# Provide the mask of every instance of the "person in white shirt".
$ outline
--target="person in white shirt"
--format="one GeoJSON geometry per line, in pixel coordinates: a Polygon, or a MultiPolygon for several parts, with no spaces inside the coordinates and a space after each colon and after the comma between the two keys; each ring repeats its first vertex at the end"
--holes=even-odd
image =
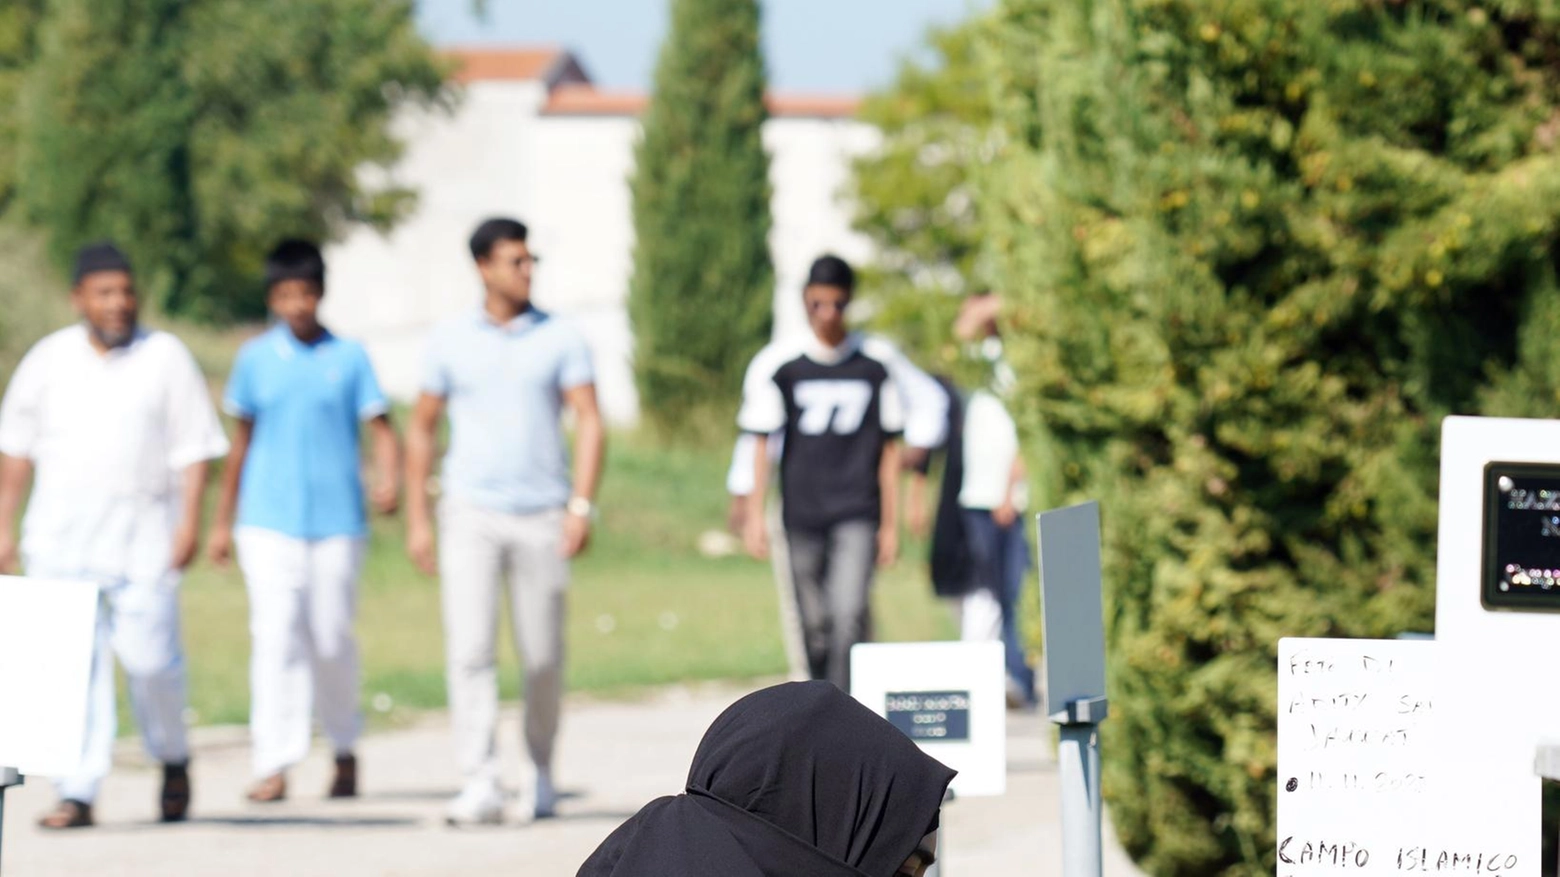
{"type": "Polygon", "coordinates": [[[1026,475],[1016,425],[1001,399],[1014,382],[1011,371],[1002,360],[996,318],[1000,300],[987,292],[967,299],[955,328],[956,337],[976,345],[977,355],[991,363],[993,376],[990,387],[973,392],[964,406],[961,439],[962,481],[956,486],[969,576],[961,607],[962,639],[1004,641],[1010,703],[1016,707],[1034,707],[1037,702],[1035,670],[1029,664],[1018,627],[1018,603],[1032,559],[1021,516],[1027,505],[1026,475]]]}
{"type": "Polygon", "coordinates": [[[196,556],[202,498],[209,460],[223,456],[229,447],[198,366],[185,346],[172,335],[139,327],[137,294],[128,259],[110,243],[89,245],[78,253],[71,302],[83,321],[38,341],[13,374],[0,407],[0,572],[15,572],[19,561],[30,577],[92,581],[102,587],[82,764],[76,774],[56,783],[62,801],[39,821],[46,830],[91,826],[92,804],[110,767],[117,722],[114,689],[114,655],[118,656],[129,683],[131,703],[149,755],[164,766],[159,818],[169,822],[184,820],[189,807],[188,748],[185,725],[186,677],[179,629],[178,588],[181,573],[196,556]],[[14,520],[32,481],[20,546],[14,538],[14,520]]]}

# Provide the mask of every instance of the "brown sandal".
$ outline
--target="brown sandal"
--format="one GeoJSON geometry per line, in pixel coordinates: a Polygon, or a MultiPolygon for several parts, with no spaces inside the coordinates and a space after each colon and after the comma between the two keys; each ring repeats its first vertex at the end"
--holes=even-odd
{"type": "Polygon", "coordinates": [[[56,830],[91,827],[94,823],[91,804],[71,799],[63,799],[53,809],[38,819],[38,826],[47,830],[56,830]]]}
{"type": "Polygon", "coordinates": [[[247,798],[250,802],[259,803],[274,803],[283,801],[286,797],[286,782],[285,775],[279,773],[258,781],[247,793],[247,798]]]}
{"type": "Polygon", "coordinates": [[[334,799],[353,798],[357,796],[357,764],[354,756],[350,754],[336,757],[335,764],[335,776],[328,792],[328,797],[334,799]]]}
{"type": "Polygon", "coordinates": [[[159,799],[161,821],[166,823],[181,822],[187,818],[191,797],[191,789],[188,774],[188,762],[177,764],[165,764],[163,768],[163,783],[159,799]]]}

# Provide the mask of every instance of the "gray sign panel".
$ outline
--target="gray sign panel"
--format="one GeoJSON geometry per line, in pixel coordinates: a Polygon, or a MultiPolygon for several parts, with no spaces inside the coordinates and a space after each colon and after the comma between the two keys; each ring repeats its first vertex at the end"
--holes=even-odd
{"type": "Polygon", "coordinates": [[[1040,582],[1043,614],[1047,709],[1053,713],[1063,710],[1071,701],[1105,697],[1105,670],[1099,516],[1098,502],[1091,502],[1038,514],[1040,582]]]}

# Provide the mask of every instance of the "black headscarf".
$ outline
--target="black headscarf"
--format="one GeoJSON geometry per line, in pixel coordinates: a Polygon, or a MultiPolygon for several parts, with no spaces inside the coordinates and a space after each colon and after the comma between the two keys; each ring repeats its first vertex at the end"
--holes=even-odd
{"type": "Polygon", "coordinates": [[[891,877],[935,826],[944,794],[955,772],[920,751],[904,734],[828,682],[802,682],[771,687],[741,699],[714,721],[693,759],[685,794],[653,801],[611,835],[580,869],[578,877],[875,877],[891,877]]]}

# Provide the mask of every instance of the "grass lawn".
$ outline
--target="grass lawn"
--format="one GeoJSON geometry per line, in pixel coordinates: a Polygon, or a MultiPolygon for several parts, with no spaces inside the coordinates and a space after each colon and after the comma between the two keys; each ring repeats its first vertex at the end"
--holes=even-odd
{"type": "MultiPolygon", "coordinates": [[[[601,499],[603,517],[590,553],[576,564],[571,594],[568,640],[568,679],[571,690],[609,691],[680,680],[775,677],[785,672],[774,586],[768,565],[742,558],[703,558],[694,547],[699,533],[724,525],[723,454],[648,447],[625,435],[612,440],[601,499]]],[[[364,574],[359,629],[364,655],[366,704],[394,704],[389,713],[444,706],[444,679],[437,582],[415,571],[402,551],[399,520],[378,520],[364,574]]],[[[248,712],[246,598],[239,573],[203,565],[192,570],[184,586],[183,599],[194,708],[201,723],[243,722],[248,712]]],[[[932,598],[925,577],[922,546],[910,546],[905,562],[881,576],[875,597],[880,638],[904,640],[947,638],[955,632],[948,612],[932,598]]],[[[501,660],[504,697],[518,694],[518,666],[506,631],[501,660]]]]}

